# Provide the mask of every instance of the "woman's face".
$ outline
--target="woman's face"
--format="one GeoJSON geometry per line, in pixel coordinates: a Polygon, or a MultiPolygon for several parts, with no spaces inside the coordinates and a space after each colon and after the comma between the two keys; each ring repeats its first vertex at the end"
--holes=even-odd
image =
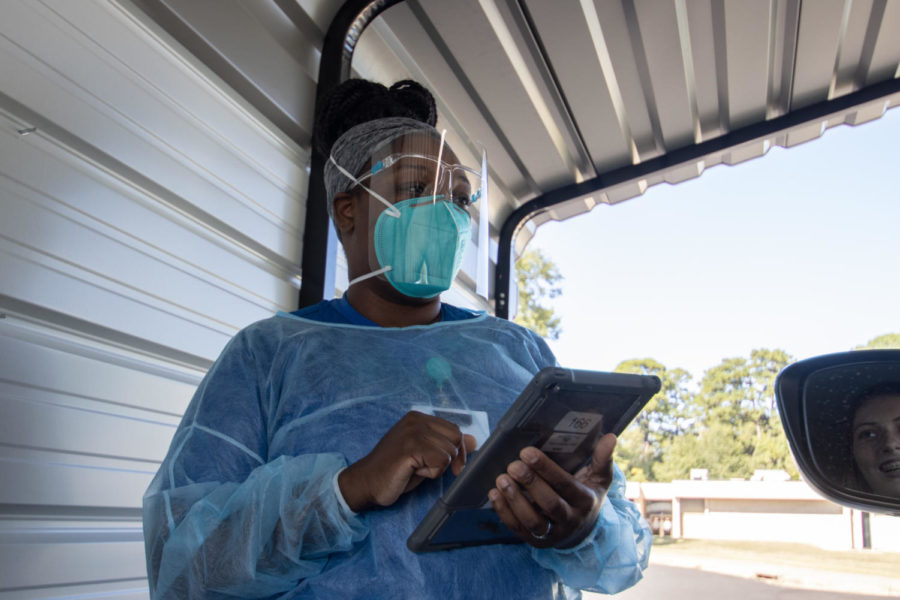
{"type": "Polygon", "coordinates": [[[853,453],[857,466],[874,493],[894,498],[900,498],[900,394],[886,394],[873,397],[865,401],[856,411],[853,424],[853,453]]]}
{"type": "MultiPolygon", "coordinates": [[[[432,195],[451,201],[464,211],[469,212],[472,195],[479,190],[480,178],[472,172],[448,167],[457,164],[459,158],[446,143],[441,149],[440,138],[429,132],[424,133],[416,132],[399,138],[369,160],[359,176],[362,182],[351,190],[355,205],[354,234],[341,237],[347,259],[350,279],[378,270],[383,266],[377,260],[374,242],[374,231],[379,218],[389,208],[377,196],[392,204],[418,198],[430,203],[432,195]],[[384,162],[385,166],[371,175],[372,165],[384,162]],[[439,169],[437,159],[438,155],[444,167],[439,169]]],[[[366,285],[384,289],[382,295],[395,293],[383,277],[368,279],[366,285]]]]}

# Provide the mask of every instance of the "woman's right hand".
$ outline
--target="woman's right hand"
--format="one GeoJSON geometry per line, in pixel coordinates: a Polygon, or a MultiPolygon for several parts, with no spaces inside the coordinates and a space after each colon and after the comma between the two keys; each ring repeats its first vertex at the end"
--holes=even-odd
{"type": "Polygon", "coordinates": [[[403,494],[415,488],[425,479],[434,479],[441,476],[449,466],[455,476],[460,473],[466,462],[466,456],[474,450],[477,441],[473,436],[462,433],[457,425],[441,418],[412,411],[402,417],[383,437],[367,456],[346,468],[338,477],[338,485],[349,507],[356,513],[373,506],[390,506],[403,494]]]}

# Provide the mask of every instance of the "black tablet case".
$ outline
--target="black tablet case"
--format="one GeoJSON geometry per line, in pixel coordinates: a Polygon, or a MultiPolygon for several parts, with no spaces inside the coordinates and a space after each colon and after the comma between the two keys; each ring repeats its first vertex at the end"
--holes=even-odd
{"type": "Polygon", "coordinates": [[[494,487],[496,478],[517,458],[522,448],[534,445],[572,474],[588,461],[597,440],[606,433],[620,434],[660,388],[660,380],[655,376],[566,369],[551,366],[538,372],[504,416],[481,449],[471,457],[469,463],[443,496],[432,508],[406,542],[411,551],[423,552],[494,543],[517,543],[521,541],[499,519],[488,502],[487,492],[494,487]]]}

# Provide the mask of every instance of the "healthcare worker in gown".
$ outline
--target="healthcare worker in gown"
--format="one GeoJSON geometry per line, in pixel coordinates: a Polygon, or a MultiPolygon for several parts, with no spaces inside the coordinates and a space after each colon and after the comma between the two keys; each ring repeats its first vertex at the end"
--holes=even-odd
{"type": "Polygon", "coordinates": [[[434,98],[414,81],[388,87],[353,79],[333,90],[316,119],[317,144],[329,159],[325,171],[329,210],[346,255],[351,282],[344,297],[257,322],[236,334],[200,384],[174,436],[168,454],[144,497],[144,532],[152,598],[514,598],[518,600],[579,597],[579,588],[614,593],[637,583],[648,561],[650,529],[626,497],[623,474],[612,462],[615,436],[600,438],[590,464],[572,477],[535,448],[526,448],[488,494],[498,517],[524,541],[420,554],[407,550],[407,538],[536,372],[557,362],[542,338],[508,321],[442,303],[439,294],[450,287],[471,235],[471,215],[482,196],[482,165],[463,166],[437,129],[434,98]]]}

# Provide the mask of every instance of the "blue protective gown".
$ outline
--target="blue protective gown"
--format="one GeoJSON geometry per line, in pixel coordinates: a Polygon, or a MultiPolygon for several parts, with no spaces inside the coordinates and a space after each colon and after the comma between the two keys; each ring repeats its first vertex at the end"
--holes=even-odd
{"type": "Polygon", "coordinates": [[[425,326],[382,328],[320,322],[283,313],[247,327],[233,338],[199,386],[174,437],[168,455],[144,497],[144,532],[152,598],[495,598],[538,599],[580,596],[571,587],[614,593],[633,585],[647,566],[651,533],[633,504],[624,497],[624,479],[618,467],[593,532],[579,545],[569,550],[537,549],[524,544],[482,546],[419,555],[407,550],[406,539],[453,478],[448,472],[442,479],[425,482],[390,507],[353,514],[342,501],[334,484],[337,471],[367,455],[388,429],[416,404],[487,411],[492,429],[535,372],[556,362],[542,338],[512,323],[486,315],[425,326]]]}

